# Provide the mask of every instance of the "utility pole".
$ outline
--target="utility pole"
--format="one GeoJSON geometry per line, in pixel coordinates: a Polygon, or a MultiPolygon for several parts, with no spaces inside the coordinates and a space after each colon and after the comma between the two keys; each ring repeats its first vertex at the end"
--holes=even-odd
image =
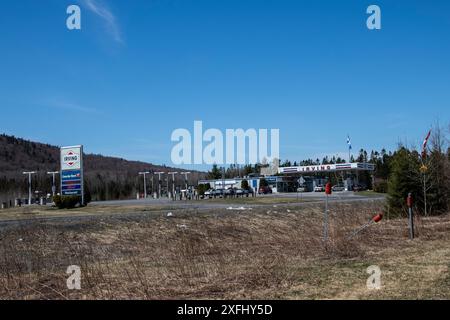
{"type": "Polygon", "coordinates": [[[144,198],[147,198],[147,190],[146,175],[151,173],[147,171],[145,172],[139,172],[139,175],[143,175],[144,183],[144,198]]]}
{"type": "Polygon", "coordinates": [[[156,172],[153,174],[158,175],[158,198],[161,198],[161,175],[165,173],[163,172],[156,172]]]}
{"type": "Polygon", "coordinates": [[[177,200],[175,198],[175,174],[178,174],[178,172],[168,172],[168,175],[172,175],[172,196],[173,200],[177,200]]]}
{"type": "Polygon", "coordinates": [[[56,181],[55,177],[58,173],[59,175],[59,171],[55,171],[51,172],[47,172],[48,175],[52,175],[52,197],[55,197],[56,191],[56,186],[55,181],[56,181]]]}
{"type": "Polygon", "coordinates": [[[31,205],[32,195],[32,175],[37,173],[33,171],[29,171],[31,172],[23,172],[24,175],[28,175],[29,192],[29,196],[28,205],[31,205]]]}

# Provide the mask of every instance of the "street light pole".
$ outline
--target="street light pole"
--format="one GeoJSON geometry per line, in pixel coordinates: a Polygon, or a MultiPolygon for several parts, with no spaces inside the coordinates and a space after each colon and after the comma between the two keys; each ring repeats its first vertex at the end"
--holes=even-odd
{"type": "Polygon", "coordinates": [[[173,200],[177,200],[173,197],[175,197],[175,174],[178,174],[178,172],[168,172],[168,175],[172,175],[172,196],[173,200]]]}
{"type": "Polygon", "coordinates": [[[29,192],[29,196],[28,205],[31,205],[32,193],[32,175],[37,173],[33,171],[29,171],[31,172],[23,172],[24,175],[28,175],[29,192]]]}
{"type": "Polygon", "coordinates": [[[151,192],[153,198],[154,195],[154,177],[152,174],[151,181],[151,192]]]}
{"type": "Polygon", "coordinates": [[[180,174],[184,175],[185,179],[185,185],[187,191],[188,188],[188,175],[192,173],[190,172],[183,172],[180,174]]]}
{"type": "Polygon", "coordinates": [[[158,175],[158,198],[161,198],[161,175],[165,173],[163,172],[156,172],[153,174],[158,175]]]}
{"type": "Polygon", "coordinates": [[[222,190],[223,194],[222,195],[224,200],[225,198],[225,164],[223,168],[222,181],[222,190]]]}
{"type": "Polygon", "coordinates": [[[169,197],[169,176],[167,176],[166,181],[166,189],[167,197],[169,197]]]}
{"type": "Polygon", "coordinates": [[[58,172],[60,171],[55,171],[51,172],[47,172],[48,175],[52,175],[52,197],[55,197],[56,191],[56,186],[55,182],[56,182],[55,176],[60,173],[58,172]]]}
{"type": "Polygon", "coordinates": [[[147,171],[148,172],[139,172],[139,175],[143,175],[144,183],[144,198],[147,198],[147,190],[146,175],[151,173],[147,171]]]}

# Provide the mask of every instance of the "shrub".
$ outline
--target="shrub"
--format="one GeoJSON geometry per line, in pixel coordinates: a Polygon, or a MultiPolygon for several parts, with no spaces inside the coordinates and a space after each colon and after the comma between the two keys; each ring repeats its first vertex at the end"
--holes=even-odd
{"type": "Polygon", "coordinates": [[[82,200],[80,196],[55,196],[53,200],[56,206],[60,209],[72,209],[76,207],[81,204],[81,200],[82,200]]]}
{"type": "Polygon", "coordinates": [[[199,184],[197,187],[198,194],[201,196],[203,196],[206,190],[206,185],[204,184],[199,184]]]}
{"type": "Polygon", "coordinates": [[[406,214],[406,199],[409,193],[412,193],[415,200],[415,203],[421,206],[423,202],[423,192],[421,183],[419,154],[415,151],[411,151],[403,147],[394,153],[390,163],[390,169],[391,173],[389,178],[388,187],[388,204],[390,208],[390,212],[396,215],[406,214]]]}
{"type": "Polygon", "coordinates": [[[245,180],[242,180],[241,184],[241,188],[245,190],[249,190],[249,185],[248,181],[244,179],[245,180]]]}
{"type": "Polygon", "coordinates": [[[388,185],[387,181],[381,181],[374,184],[374,191],[378,193],[387,193],[388,191],[388,185]]]}
{"type": "Polygon", "coordinates": [[[203,196],[205,192],[211,189],[210,183],[205,183],[207,184],[199,184],[197,187],[198,194],[201,196],[203,196]]]}

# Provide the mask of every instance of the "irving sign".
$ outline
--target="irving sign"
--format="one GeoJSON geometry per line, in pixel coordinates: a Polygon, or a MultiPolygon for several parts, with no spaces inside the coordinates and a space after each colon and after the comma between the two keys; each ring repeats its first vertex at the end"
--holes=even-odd
{"type": "Polygon", "coordinates": [[[73,169],[81,170],[81,149],[83,148],[76,146],[78,147],[73,147],[67,148],[65,147],[61,149],[61,170],[75,170],[73,169]]]}
{"type": "Polygon", "coordinates": [[[70,147],[61,147],[61,195],[66,196],[78,196],[82,197],[82,204],[84,204],[84,195],[83,172],[83,146],[74,146],[70,147]]]}

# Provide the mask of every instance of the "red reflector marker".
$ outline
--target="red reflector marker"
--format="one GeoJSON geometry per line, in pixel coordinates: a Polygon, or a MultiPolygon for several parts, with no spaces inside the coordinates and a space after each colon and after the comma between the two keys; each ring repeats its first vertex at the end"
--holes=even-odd
{"type": "Polygon", "coordinates": [[[383,216],[382,214],[379,214],[377,215],[372,218],[372,222],[373,220],[376,224],[377,223],[382,220],[383,216]]]}
{"type": "Polygon", "coordinates": [[[331,183],[327,183],[326,185],[325,192],[327,195],[331,195],[332,193],[332,188],[331,183]]]}
{"type": "Polygon", "coordinates": [[[407,204],[408,208],[412,208],[413,203],[413,199],[411,194],[410,192],[407,198],[407,204]]]}

